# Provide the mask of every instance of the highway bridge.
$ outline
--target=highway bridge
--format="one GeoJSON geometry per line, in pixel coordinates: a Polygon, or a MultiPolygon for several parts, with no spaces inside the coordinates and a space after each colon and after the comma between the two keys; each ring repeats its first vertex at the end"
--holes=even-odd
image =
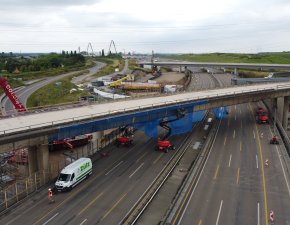
{"type": "MultiPolygon", "coordinates": [[[[73,133],[62,133],[61,128],[73,125],[72,130],[78,130],[77,127],[89,122],[97,121],[91,125],[91,132],[95,131],[99,131],[115,127],[131,124],[135,122],[146,122],[146,118],[141,121],[138,121],[138,118],[144,117],[144,113],[148,115],[158,108],[161,113],[159,116],[164,116],[169,115],[170,111],[176,111],[177,108],[192,107],[194,111],[198,111],[210,109],[217,107],[227,106],[266,99],[273,99],[290,95],[290,82],[285,83],[263,84],[215,89],[195,92],[188,92],[171,95],[163,95],[159,97],[128,100],[122,101],[118,101],[102,104],[98,104],[59,111],[46,112],[33,114],[25,114],[10,118],[5,118],[1,119],[0,137],[0,144],[8,143],[14,138],[20,139],[24,133],[24,138],[29,136],[29,132],[34,132],[34,135],[43,135],[57,132],[60,138],[71,137],[65,135],[77,135],[90,132],[87,130],[80,130],[73,133]],[[114,117],[115,124],[110,123],[114,117]]],[[[289,118],[285,115],[283,118],[285,120],[289,118]]]]}
{"type": "MultiPolygon", "coordinates": [[[[138,107],[127,109],[126,114],[181,105],[189,102],[207,101],[193,106],[193,110],[202,110],[220,106],[229,105],[229,115],[218,124],[218,131],[210,148],[208,158],[201,154],[200,159],[204,158],[205,163],[195,167],[200,174],[195,174],[184,199],[169,221],[173,224],[196,224],[200,225],[211,224],[239,225],[250,224],[269,224],[269,211],[274,209],[276,224],[288,224],[290,220],[289,213],[290,206],[289,173],[283,145],[275,146],[268,143],[273,131],[269,125],[261,126],[256,126],[254,110],[258,105],[250,101],[288,96],[288,83],[278,84],[256,85],[245,87],[208,90],[161,97],[154,103],[153,99],[135,100],[131,101],[138,107]],[[264,161],[267,157],[270,162],[270,166],[264,169],[264,161]]],[[[121,221],[156,179],[160,173],[174,157],[175,152],[164,153],[153,151],[154,141],[137,132],[134,138],[137,142],[132,147],[116,150],[114,146],[108,146],[108,151],[112,152],[111,156],[95,162],[93,176],[69,193],[62,193],[55,196],[56,204],[47,204],[46,190],[40,190],[39,193],[6,215],[0,218],[0,222],[5,224],[123,224],[121,221]]],[[[185,136],[179,135],[171,140],[176,143],[177,151],[187,149],[183,160],[177,162],[180,166],[169,175],[167,186],[161,189],[158,193],[160,200],[153,204],[137,224],[165,224],[164,215],[169,208],[172,200],[165,200],[164,196],[174,192],[178,182],[183,179],[187,166],[191,164],[192,157],[199,154],[202,150],[193,148],[198,142],[202,143],[206,134],[203,123],[198,123],[191,134],[185,136]],[[161,216],[157,217],[158,212],[161,216]]],[[[122,116],[124,108],[131,108],[130,101],[123,102],[107,103],[108,108],[93,106],[83,107],[78,113],[89,115],[84,118],[74,118],[81,123],[104,117],[104,115],[95,118],[90,115],[99,110],[105,115],[111,109],[110,116],[122,116]]],[[[0,122],[9,121],[12,127],[12,121],[20,124],[10,130],[4,129],[2,135],[3,139],[29,131],[29,127],[22,126],[26,118],[33,118],[33,114],[0,120],[0,122]]],[[[55,124],[55,131],[58,132],[58,126],[69,126],[76,114],[72,111],[66,111],[67,115],[58,115],[70,119],[55,124]]],[[[35,124],[48,117],[49,113],[41,113],[34,115],[40,117],[31,121],[35,124]]],[[[201,77],[196,76],[201,85],[214,85],[209,79],[201,81],[201,77]]],[[[56,121],[54,117],[47,121],[56,121]]],[[[285,106],[288,100],[284,98],[285,106]]]]}
{"type": "Polygon", "coordinates": [[[152,62],[142,62],[142,61],[138,63],[140,66],[144,65],[165,66],[172,66],[179,67],[177,66],[188,67],[207,67],[222,68],[251,69],[261,69],[259,70],[268,69],[290,69],[290,64],[271,64],[251,63],[223,63],[203,62],[190,62],[184,61],[186,62],[178,61],[172,61],[152,62]]]}

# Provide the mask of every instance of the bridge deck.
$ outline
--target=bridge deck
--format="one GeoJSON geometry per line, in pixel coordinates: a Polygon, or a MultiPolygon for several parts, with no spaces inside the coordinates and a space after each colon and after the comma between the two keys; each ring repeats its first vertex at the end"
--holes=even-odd
{"type": "Polygon", "coordinates": [[[121,112],[130,112],[154,107],[163,106],[170,104],[199,100],[207,100],[218,97],[227,97],[225,96],[241,93],[252,93],[270,90],[290,90],[290,82],[283,82],[285,83],[264,84],[260,84],[248,86],[243,86],[218,89],[207,90],[195,92],[187,92],[179,94],[139,99],[117,101],[113,102],[93,105],[59,111],[44,112],[36,114],[21,115],[11,118],[4,118],[0,120],[0,135],[16,132],[27,130],[33,128],[43,127],[75,121],[87,119],[94,117],[102,117],[121,112]]]}

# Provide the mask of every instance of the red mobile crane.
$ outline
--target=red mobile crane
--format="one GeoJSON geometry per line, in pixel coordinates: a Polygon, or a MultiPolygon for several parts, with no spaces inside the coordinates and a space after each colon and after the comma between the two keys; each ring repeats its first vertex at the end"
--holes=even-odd
{"type": "Polygon", "coordinates": [[[27,111],[27,110],[23,104],[18,100],[18,98],[11,87],[8,82],[4,77],[0,77],[0,85],[3,89],[6,95],[10,100],[14,106],[15,108],[18,112],[23,112],[27,111]]]}

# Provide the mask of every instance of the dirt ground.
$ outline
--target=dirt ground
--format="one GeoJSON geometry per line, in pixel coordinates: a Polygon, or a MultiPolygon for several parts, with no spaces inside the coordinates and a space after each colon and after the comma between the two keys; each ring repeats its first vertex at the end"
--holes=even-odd
{"type": "Polygon", "coordinates": [[[181,80],[185,77],[185,74],[184,73],[174,72],[164,72],[166,73],[162,73],[162,75],[154,80],[159,83],[172,82],[177,82],[181,80]]]}

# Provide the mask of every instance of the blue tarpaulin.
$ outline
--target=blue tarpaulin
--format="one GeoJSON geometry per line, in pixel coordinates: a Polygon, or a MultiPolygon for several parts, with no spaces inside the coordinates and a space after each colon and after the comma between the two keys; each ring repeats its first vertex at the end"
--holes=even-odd
{"type": "MultiPolygon", "coordinates": [[[[201,111],[197,112],[192,112],[188,113],[183,117],[175,121],[169,122],[168,125],[171,129],[171,135],[174,135],[186,133],[191,131],[192,130],[192,126],[194,122],[198,122],[202,120],[203,119],[205,115],[205,111],[201,111]]],[[[145,134],[149,137],[153,138],[157,138],[158,136],[158,128],[159,124],[162,120],[158,119],[157,120],[149,121],[145,123],[130,124],[135,128],[144,131],[145,134]]],[[[171,116],[163,119],[164,121],[169,120],[175,119],[177,117],[175,116],[171,116]]]]}
{"type": "Polygon", "coordinates": [[[216,108],[213,108],[212,110],[214,113],[216,118],[221,120],[222,119],[223,119],[227,116],[228,112],[228,111],[227,107],[220,107],[216,108]]]}
{"type": "Polygon", "coordinates": [[[186,117],[181,121],[174,124],[176,131],[174,129],[173,133],[176,134],[181,132],[185,133],[189,131],[189,124],[202,120],[204,115],[204,111],[196,112],[192,112],[195,106],[204,104],[208,103],[207,99],[194,102],[188,102],[180,104],[171,105],[158,107],[153,107],[148,109],[131,112],[115,115],[108,115],[105,117],[93,118],[87,121],[76,121],[72,124],[63,125],[59,127],[55,133],[48,135],[49,142],[79,135],[84,134],[91,133],[108,129],[115,128],[128,125],[133,126],[144,131],[147,136],[151,137],[157,137],[157,129],[162,118],[171,117],[176,117],[176,113],[185,113],[186,117]],[[191,122],[190,120],[188,117],[191,117],[191,122]]]}

